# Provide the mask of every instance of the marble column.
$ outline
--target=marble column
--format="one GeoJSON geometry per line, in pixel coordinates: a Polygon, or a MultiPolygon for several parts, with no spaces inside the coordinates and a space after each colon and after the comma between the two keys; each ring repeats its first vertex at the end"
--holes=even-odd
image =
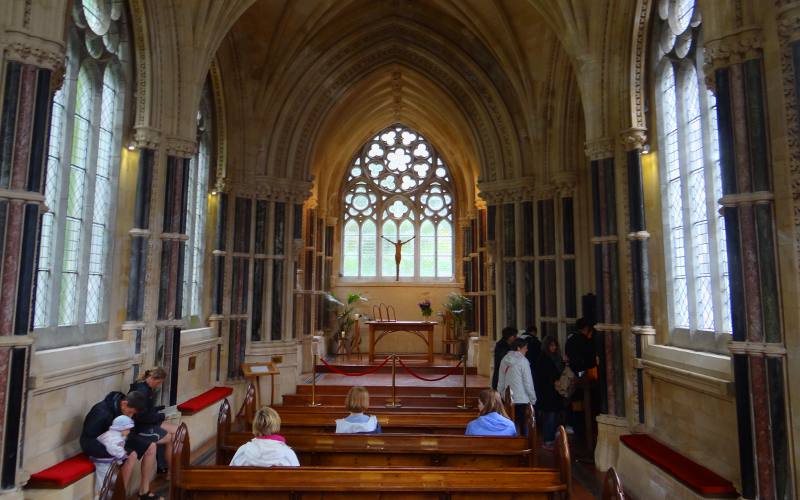
{"type": "Polygon", "coordinates": [[[779,499],[794,497],[788,440],[786,358],[776,257],[772,158],[767,127],[760,31],[742,30],[733,35],[707,43],[707,67],[713,78],[717,97],[723,196],[720,201],[725,222],[731,295],[733,338],[729,345],[733,360],[739,442],[742,496],[746,498],[779,499]]]}
{"type": "Polygon", "coordinates": [[[0,117],[0,275],[2,279],[0,283],[0,416],[2,457],[0,461],[0,488],[16,488],[22,444],[22,426],[30,349],[33,339],[29,334],[32,328],[35,264],[38,251],[38,232],[41,213],[48,208],[44,206],[43,185],[51,95],[52,69],[30,63],[24,53],[16,54],[12,48],[5,54],[6,61],[3,67],[2,110],[0,117]]]}
{"type": "Polygon", "coordinates": [[[178,369],[181,330],[183,326],[182,317],[184,260],[187,240],[186,223],[188,184],[191,151],[168,151],[166,162],[166,178],[164,186],[163,217],[162,228],[159,238],[161,242],[160,265],[160,280],[158,297],[156,362],[167,370],[167,378],[163,386],[162,395],[164,404],[173,405],[177,403],[178,369]]]}
{"type": "Polygon", "coordinates": [[[632,336],[635,374],[632,391],[634,398],[635,421],[641,424],[645,424],[645,410],[643,388],[643,368],[641,364],[643,349],[647,337],[655,334],[651,319],[651,311],[649,289],[649,268],[648,245],[650,235],[646,228],[642,170],[642,149],[646,141],[645,130],[638,128],[631,128],[621,133],[621,142],[626,152],[627,172],[628,220],[628,231],[627,238],[629,245],[631,272],[631,288],[633,316],[632,336]]]}
{"type": "Polygon", "coordinates": [[[213,193],[215,203],[213,204],[215,229],[214,234],[214,246],[212,252],[212,280],[211,313],[209,317],[209,325],[218,337],[224,340],[217,346],[216,359],[217,357],[215,380],[219,382],[224,372],[222,364],[223,360],[222,354],[226,328],[226,317],[224,311],[226,257],[228,255],[226,243],[227,212],[228,196],[223,190],[225,183],[218,180],[216,189],[213,193]]]}
{"type": "Polygon", "coordinates": [[[621,417],[625,415],[620,315],[619,239],[617,225],[617,206],[615,176],[614,140],[605,138],[587,144],[586,151],[591,163],[591,178],[593,209],[593,236],[591,240],[594,251],[595,283],[597,299],[597,315],[595,329],[602,337],[602,346],[598,353],[601,360],[600,370],[601,390],[600,411],[604,414],[621,417]]]}

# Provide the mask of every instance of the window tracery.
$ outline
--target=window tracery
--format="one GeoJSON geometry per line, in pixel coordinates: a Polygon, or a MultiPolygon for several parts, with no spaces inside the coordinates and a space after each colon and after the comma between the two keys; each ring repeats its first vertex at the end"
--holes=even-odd
{"type": "Polygon", "coordinates": [[[453,211],[454,203],[451,178],[448,169],[433,146],[418,132],[399,124],[387,128],[375,136],[362,147],[349,169],[344,189],[344,219],[342,243],[342,276],[358,278],[392,278],[396,275],[395,242],[408,241],[402,245],[399,278],[453,278],[453,211]]]}
{"type": "Polygon", "coordinates": [[[670,325],[674,339],[679,336],[686,347],[698,347],[691,339],[697,333],[729,333],[731,329],[730,301],[724,221],[718,211],[717,200],[722,196],[715,98],[712,92],[706,89],[702,75],[703,51],[700,13],[694,0],[661,0],[657,6],[655,76],[656,112],[662,180],[665,255],[667,262],[670,325]]]}

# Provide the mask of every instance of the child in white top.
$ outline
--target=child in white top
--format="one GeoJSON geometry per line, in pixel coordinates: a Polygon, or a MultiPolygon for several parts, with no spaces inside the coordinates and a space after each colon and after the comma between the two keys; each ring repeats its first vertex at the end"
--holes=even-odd
{"type": "Polygon", "coordinates": [[[114,419],[109,429],[97,438],[100,443],[104,445],[111,458],[100,458],[92,457],[95,467],[95,491],[99,492],[108,471],[111,465],[114,461],[123,461],[127,458],[128,453],[125,449],[125,442],[130,430],[134,427],[134,423],[132,419],[125,415],[120,415],[114,419]]]}

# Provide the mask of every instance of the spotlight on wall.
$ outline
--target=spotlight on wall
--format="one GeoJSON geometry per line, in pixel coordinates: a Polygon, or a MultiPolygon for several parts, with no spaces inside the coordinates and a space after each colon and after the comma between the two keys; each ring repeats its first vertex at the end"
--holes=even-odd
{"type": "Polygon", "coordinates": [[[135,150],[136,148],[135,144],[132,142],[127,145],[127,149],[131,151],[135,150]]]}
{"type": "Polygon", "coordinates": [[[649,143],[645,143],[642,148],[641,154],[649,154],[650,152],[650,147],[649,143]]]}
{"type": "Polygon", "coordinates": [[[215,190],[214,190],[209,193],[213,196],[215,196],[219,193],[215,190]]]}

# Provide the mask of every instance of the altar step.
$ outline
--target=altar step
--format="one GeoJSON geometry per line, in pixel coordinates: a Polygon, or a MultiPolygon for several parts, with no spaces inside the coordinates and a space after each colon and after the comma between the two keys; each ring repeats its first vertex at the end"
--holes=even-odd
{"type": "MultiPolygon", "coordinates": [[[[449,374],[453,376],[463,376],[463,369],[459,366],[459,360],[451,356],[435,354],[433,363],[428,363],[426,355],[415,353],[401,353],[400,356],[403,364],[415,373],[427,378],[449,374]]],[[[325,362],[336,370],[352,374],[365,372],[377,366],[385,361],[389,353],[378,353],[372,363],[368,362],[368,354],[337,355],[326,357],[325,362]]],[[[317,365],[317,373],[336,373],[320,360],[317,365]]],[[[374,373],[392,373],[392,361],[390,360],[374,373]]],[[[398,359],[396,366],[398,374],[407,373],[398,359]]],[[[476,375],[478,369],[474,367],[467,367],[467,375],[476,375]]]]}

